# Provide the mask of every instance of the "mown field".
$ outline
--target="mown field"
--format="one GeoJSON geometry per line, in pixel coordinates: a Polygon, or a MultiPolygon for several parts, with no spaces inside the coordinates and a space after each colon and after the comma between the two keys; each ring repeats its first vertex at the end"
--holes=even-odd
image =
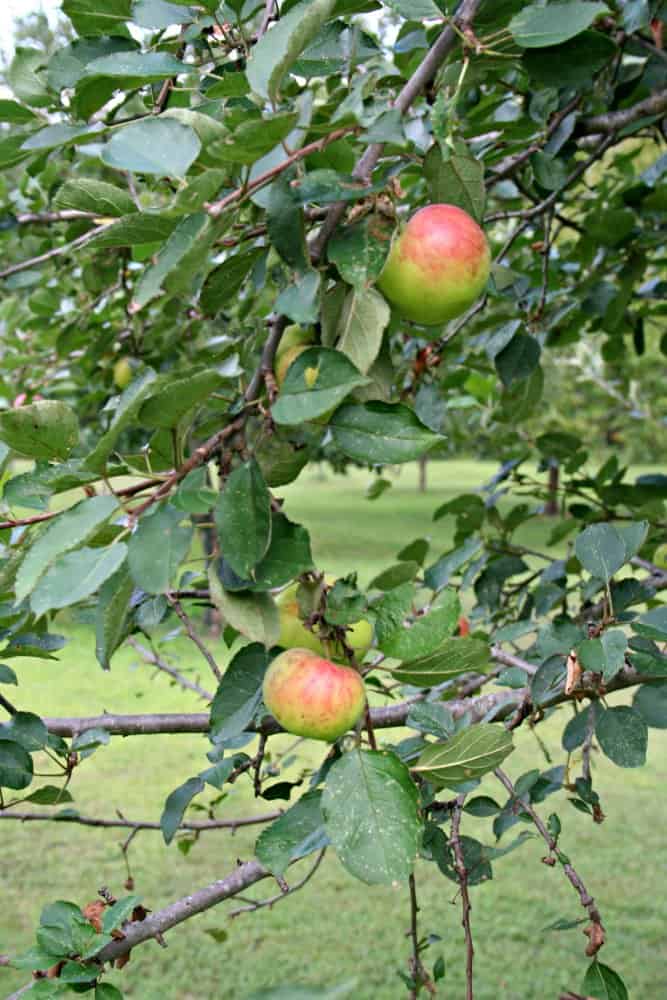
{"type": "MultiPolygon", "coordinates": [[[[351,982],[354,1000],[398,1000],[406,994],[395,970],[407,967],[409,914],[406,888],[369,888],[353,880],[329,853],[315,879],[302,891],[271,908],[229,919],[234,903],[225,904],[168,933],[166,951],[151,943],[140,947],[125,970],[110,975],[127,996],[139,1000],[245,1000],[261,989],[282,984],[332,985],[351,982]],[[225,930],[227,938],[218,942],[208,932],[225,930]]],[[[636,771],[619,770],[606,760],[594,759],[595,781],[607,817],[601,828],[573,809],[563,794],[550,798],[541,811],[558,810],[563,824],[562,844],[598,901],[609,937],[601,957],[623,975],[635,1000],[656,1000],[667,992],[667,940],[665,935],[667,872],[664,849],[667,735],[651,729],[648,766],[636,771]]],[[[576,895],[560,872],[542,865],[543,844],[536,839],[494,864],[494,880],[472,890],[477,1000],[555,1000],[564,988],[578,989],[586,963],[581,927],[559,933],[543,929],[557,919],[581,916],[576,895]]],[[[317,563],[335,573],[357,568],[364,583],[388,563],[403,544],[420,535],[432,535],[435,556],[449,545],[449,524],[431,522],[433,506],[465,488],[475,488],[494,468],[469,461],[432,465],[428,494],[416,493],[416,469],[404,468],[390,491],[371,503],[363,496],[369,477],[359,472],[340,480],[308,470],[295,485],[284,491],[287,514],[310,527],[317,563]]],[[[29,947],[43,902],[59,898],[85,904],[103,884],[120,896],[126,874],[121,852],[122,831],[7,821],[0,822],[0,954],[29,947]]],[[[57,662],[21,660],[12,663],[20,676],[20,688],[11,692],[20,706],[45,714],[92,714],[100,711],[201,710],[202,703],[141,664],[132,649],[117,654],[110,674],[101,674],[93,655],[94,640],[87,626],[73,624],[66,629],[70,641],[57,662]]],[[[162,737],[114,739],[75,772],[71,791],[81,814],[157,819],[167,793],[206,765],[204,737],[162,737]]],[[[184,857],[174,843],[166,848],[159,833],[141,832],[132,845],[130,857],[136,888],[146,906],[155,909],[226,874],[239,859],[250,859],[259,827],[205,834],[184,857]]],[[[428,954],[446,958],[446,977],[437,995],[457,1000],[463,995],[461,915],[453,884],[424,862],[417,869],[423,932],[441,936],[428,954]]],[[[273,804],[253,801],[249,782],[241,778],[218,809],[219,815],[230,818],[264,811],[273,804]]],[[[519,731],[516,751],[506,764],[511,776],[545,763],[541,748],[529,731],[519,731]]],[[[196,649],[177,637],[168,647],[207,686],[210,682],[196,649]]],[[[554,764],[563,760],[559,737],[562,715],[539,728],[554,764]]],[[[5,996],[26,980],[25,974],[0,967],[0,994],[5,996]]],[[[489,820],[465,818],[464,831],[492,844],[489,820]]],[[[542,545],[551,526],[537,520],[526,530],[526,543],[542,545]]],[[[276,887],[266,880],[248,894],[260,898],[274,894],[276,887]]],[[[301,761],[315,765],[323,750],[314,746],[301,761]]],[[[287,736],[270,741],[274,755],[290,744],[287,736]]],[[[308,860],[289,873],[292,882],[307,868],[308,860]]],[[[501,798],[492,778],[482,790],[501,798]]],[[[299,766],[292,766],[284,776],[297,775],[299,766]]]]}

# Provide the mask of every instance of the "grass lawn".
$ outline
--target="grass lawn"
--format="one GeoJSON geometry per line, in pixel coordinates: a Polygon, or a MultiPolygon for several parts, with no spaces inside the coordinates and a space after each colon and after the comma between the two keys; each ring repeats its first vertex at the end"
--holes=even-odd
{"type": "MultiPolygon", "coordinates": [[[[308,887],[273,908],[228,920],[231,902],[190,921],[167,934],[168,950],[149,943],[140,947],[125,970],[110,976],[128,996],[140,1000],[245,1000],[254,990],[284,983],[332,985],[355,980],[354,1000],[398,1000],[406,994],[395,970],[407,967],[409,914],[406,888],[368,888],[347,875],[331,852],[308,887]],[[205,931],[225,928],[228,938],[219,944],[205,931]]],[[[635,772],[617,769],[606,759],[595,759],[595,781],[607,818],[601,828],[573,809],[560,794],[539,807],[544,816],[558,810],[563,824],[562,844],[600,905],[609,940],[600,957],[624,976],[632,997],[654,1000],[667,994],[667,939],[665,934],[667,873],[664,846],[667,733],[651,729],[648,766],[635,772]]],[[[561,872],[541,864],[545,846],[536,839],[494,864],[494,880],[472,890],[477,1000],[555,1000],[564,988],[578,990],[587,963],[581,927],[560,934],[541,930],[556,919],[581,917],[578,899],[561,872]]],[[[319,478],[316,470],[306,470],[298,483],[282,491],[287,514],[310,528],[316,561],[335,573],[357,568],[363,583],[391,562],[398,549],[417,536],[432,535],[434,558],[450,545],[450,524],[431,521],[432,508],[463,488],[474,488],[495,470],[472,461],[432,465],[427,495],[415,492],[416,470],[404,467],[391,489],[373,503],[362,496],[370,476],[357,472],[343,479],[319,478]]],[[[52,824],[0,823],[0,954],[29,947],[42,905],[59,897],[86,904],[103,884],[121,896],[126,875],[121,852],[122,832],[52,824]]],[[[84,626],[72,626],[60,662],[13,660],[21,685],[12,695],[21,706],[43,714],[91,714],[100,711],[202,710],[196,697],[151,674],[130,648],[117,653],[111,674],[102,674],[93,657],[94,638],[84,626]]],[[[204,737],[114,738],[75,773],[71,789],[81,813],[112,817],[118,809],[131,818],[157,819],[167,793],[206,765],[204,737]]],[[[228,873],[238,859],[250,859],[259,828],[205,834],[185,857],[157,833],[144,832],[135,839],[130,854],[136,890],[153,910],[228,873]]],[[[438,995],[456,1000],[463,996],[462,933],[454,886],[433,866],[421,862],[417,869],[422,931],[443,938],[429,952],[431,962],[442,953],[448,970],[438,995]]],[[[506,769],[514,778],[530,767],[547,766],[534,736],[521,730],[506,769]]],[[[218,811],[229,818],[267,810],[267,803],[252,801],[249,781],[240,778],[218,811]]],[[[558,743],[563,716],[539,728],[555,764],[564,759],[558,743]]],[[[211,686],[196,649],[178,637],[172,649],[211,686]]],[[[464,818],[463,831],[492,844],[490,821],[464,818]]],[[[5,996],[26,980],[26,974],[0,968],[0,995],[5,996]]],[[[525,528],[526,544],[542,545],[550,527],[539,520],[525,528]]],[[[266,880],[248,894],[259,898],[274,894],[276,887],[266,880]]],[[[498,784],[488,777],[482,790],[502,799],[498,784]]],[[[324,747],[312,746],[304,759],[315,765],[324,747]]],[[[287,736],[270,741],[274,754],[290,744],[287,736]]],[[[295,882],[309,861],[290,871],[289,880],[295,882]]],[[[396,741],[398,734],[385,732],[382,739],[396,741]]]]}

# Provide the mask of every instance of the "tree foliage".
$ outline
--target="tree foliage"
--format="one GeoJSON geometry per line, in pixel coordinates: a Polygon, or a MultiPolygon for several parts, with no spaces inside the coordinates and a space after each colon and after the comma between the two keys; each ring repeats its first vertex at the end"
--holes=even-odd
{"type": "Polygon", "coordinates": [[[1,656],[19,667],[0,666],[6,720],[0,729],[0,807],[12,816],[23,801],[47,805],[60,820],[85,821],[69,806],[79,766],[95,768],[94,749],[118,735],[208,731],[209,757],[168,796],[159,825],[167,844],[189,829],[217,829],[225,817],[192,827],[187,807],[238,780],[251,780],[258,798],[290,798],[264,767],[267,742],[280,728],[261,703],[262,678],[281,634],[276,592],[296,580],[303,621],[363,672],[372,704],[363,725],[324,754],[307,790],[265,828],[257,842],[257,859],[149,916],[136,896],[102,899],[94,912],[60,900],[44,907],[34,946],[13,964],[57,974],[35,979],[30,992],[43,998],[90,990],[105,1000],[121,996],[103,977],[106,962],[125,961],[130,949],[274,873],[284,893],[296,888],[289,867],[304,856],[332,848],[350,873],[366,883],[407,884],[413,925],[405,985],[411,996],[434,989],[444,970],[417,931],[416,857],[461,888],[470,998],[473,972],[469,891],[528,836],[503,837],[517,822],[528,820],[547,844],[546,864],[560,866],[586,911],[589,964],[580,990],[589,997],[627,997],[622,979],[596,957],[606,938],[601,914],[560,843],[561,819],[536,812],[548,795],[561,792],[594,822],[603,819],[589,764],[594,744],[614,767],[635,768],[645,761],[649,726],[667,726],[665,572],[653,559],[666,538],[667,477],[655,473],[631,481],[616,455],[598,456],[630,420],[639,421],[644,462],[664,446],[664,268],[666,66],[660,1],[522,3],[518,0],[284,0],[204,0],[189,5],[158,0],[63,0],[68,26],[55,45],[23,37],[5,74],[12,96],[0,101],[2,341],[0,445],[3,473],[1,656]],[[277,491],[316,457],[341,470],[352,461],[377,473],[371,499],[388,487],[381,471],[453,444],[490,453],[503,463],[491,483],[436,508],[430,540],[396,539],[396,560],[364,589],[353,565],[344,579],[327,582],[313,560],[308,532],[290,520],[277,491]],[[19,656],[67,656],[58,623],[70,610],[95,618],[95,656],[107,671],[119,646],[176,622],[197,646],[211,669],[210,713],[41,720],[22,702],[19,656]],[[458,205],[483,224],[494,254],[485,295],[462,317],[437,330],[403,322],[375,288],[396,227],[417,208],[435,200],[458,205]],[[509,778],[501,768],[527,720],[534,725],[560,707],[564,763],[509,778]],[[516,532],[542,513],[547,494],[542,469],[560,465],[559,518],[548,546],[568,545],[565,558],[524,548],[516,532]],[[200,606],[217,609],[232,658],[225,672],[208,648],[200,606]],[[294,323],[311,331],[305,348],[276,382],[282,337],[294,323]],[[358,663],[346,631],[365,618],[374,626],[374,647],[358,663]],[[460,833],[467,813],[490,817],[492,846],[460,833]],[[32,772],[44,753],[61,776],[60,786],[40,785],[32,772]],[[480,778],[494,772],[504,800],[474,795],[480,778]],[[442,551],[437,529],[442,518],[455,519],[455,547],[442,551]],[[609,704],[607,694],[633,688],[632,704],[609,704]],[[457,634],[463,606],[474,634],[457,634]]]}

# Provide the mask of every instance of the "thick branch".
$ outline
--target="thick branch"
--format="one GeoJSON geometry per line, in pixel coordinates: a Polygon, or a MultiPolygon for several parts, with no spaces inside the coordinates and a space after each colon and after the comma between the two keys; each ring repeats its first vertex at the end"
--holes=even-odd
{"type": "Polygon", "coordinates": [[[320,850],[315,861],[304,877],[299,881],[288,887],[286,891],[282,891],[264,900],[257,901],[253,901],[246,905],[233,910],[229,914],[229,918],[234,918],[245,912],[253,912],[258,909],[266,907],[270,908],[274,905],[305,886],[315,874],[319,867],[326,853],[326,847],[320,850]]]}
{"type": "Polygon", "coordinates": [[[667,112],[667,89],[659,91],[642,101],[626,109],[607,112],[599,115],[583,117],[578,123],[577,132],[592,134],[607,134],[617,132],[645,117],[661,115],[667,112]]]}
{"type": "MultiPolygon", "coordinates": [[[[102,728],[112,735],[130,736],[183,733],[207,733],[211,725],[208,713],[163,713],[136,715],[107,714],[89,717],[63,717],[42,719],[50,732],[65,737],[73,736],[97,727],[102,728]]],[[[472,723],[477,723],[491,714],[495,722],[505,719],[530,697],[530,688],[523,688],[492,692],[473,698],[459,698],[446,703],[455,720],[470,712],[472,723]]],[[[423,695],[409,700],[371,709],[370,716],[374,729],[394,728],[403,726],[411,708],[423,695]]],[[[658,682],[664,678],[641,674],[627,666],[605,685],[607,693],[624,690],[641,684],[658,682]]],[[[577,690],[568,696],[561,689],[539,707],[545,708],[571,701],[575,695],[594,698],[600,697],[591,673],[585,673],[577,690]]],[[[281,732],[281,727],[273,717],[267,715],[258,726],[247,726],[248,731],[259,732],[269,735],[281,732]]]]}
{"type": "Polygon", "coordinates": [[[230,875],[173,903],[161,910],[148,915],[145,920],[125,925],[123,929],[124,938],[113,941],[102,949],[96,957],[99,962],[111,962],[129,953],[132,948],[163,933],[182,922],[242,892],[257,882],[271,875],[259,862],[253,860],[239,865],[230,875]]]}

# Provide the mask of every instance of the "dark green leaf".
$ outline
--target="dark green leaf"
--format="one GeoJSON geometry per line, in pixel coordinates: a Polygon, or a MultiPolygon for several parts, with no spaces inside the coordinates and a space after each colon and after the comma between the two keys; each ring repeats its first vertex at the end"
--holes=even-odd
{"type": "Polygon", "coordinates": [[[12,449],[21,455],[36,459],[66,459],[79,440],[79,427],[76,415],[69,405],[59,400],[44,400],[14,409],[10,409],[0,412],[0,439],[12,449]]]}
{"type": "Polygon", "coordinates": [[[124,543],[120,542],[107,548],[93,548],[85,547],[58,557],[41,578],[33,592],[30,600],[32,611],[39,616],[50,610],[54,610],[70,606],[84,600],[96,592],[105,581],[116,572],[124,561],[128,550],[124,543]]]}
{"type": "Polygon", "coordinates": [[[341,352],[327,348],[313,347],[303,351],[289,367],[279,396],[272,408],[273,419],[279,424],[296,425],[322,417],[338,406],[355,387],[365,385],[368,381],[341,352]]]}
{"type": "Polygon", "coordinates": [[[648,726],[661,729],[667,728],[667,683],[641,685],[636,691],[633,700],[633,707],[644,719],[648,726]]]}
{"type": "Polygon", "coordinates": [[[257,857],[273,874],[283,875],[290,863],[326,846],[329,841],[324,825],[321,809],[321,792],[317,790],[308,792],[296,803],[262,832],[257,841],[255,851],[257,857]]]}
{"type": "Polygon", "coordinates": [[[252,643],[239,651],[232,660],[218,688],[211,706],[211,738],[218,741],[229,739],[241,733],[252,720],[261,703],[262,697],[262,684],[269,661],[268,655],[264,647],[258,643],[252,643]]]}
{"type": "Polygon", "coordinates": [[[15,790],[20,790],[26,787],[32,782],[33,770],[32,758],[18,743],[0,738],[0,787],[9,788],[15,790]]]}
{"type": "Polygon", "coordinates": [[[144,515],[130,539],[128,549],[128,564],[134,583],[148,593],[155,594],[163,593],[169,589],[179,566],[188,553],[192,538],[192,526],[190,522],[183,523],[186,517],[183,512],[169,505],[164,505],[144,515]]]}
{"type": "Polygon", "coordinates": [[[128,170],[143,174],[180,178],[185,176],[189,168],[199,155],[201,148],[201,143],[194,129],[169,118],[146,118],[142,121],[128,125],[114,132],[102,151],[102,160],[107,166],[121,170],[128,170]]]}
{"type": "Polygon", "coordinates": [[[260,469],[255,459],[251,459],[235,469],[229,477],[216,507],[215,520],[222,552],[226,561],[239,576],[246,579],[251,576],[253,569],[266,553],[271,539],[271,499],[260,469]]]}
{"type": "Polygon", "coordinates": [[[604,709],[597,720],[595,733],[600,746],[607,757],[620,767],[637,767],[645,764],[648,736],[647,725],[643,716],[632,708],[624,706],[604,709]]]}
{"type": "MultiPolygon", "coordinates": [[[[428,655],[402,663],[400,667],[392,669],[392,675],[399,681],[418,687],[431,687],[444,683],[452,678],[468,672],[486,673],[491,665],[489,645],[483,640],[468,636],[464,637],[450,637],[440,641],[436,649],[428,655]]],[[[458,616],[458,610],[456,616],[452,615],[452,630],[458,616]]]]}
{"type": "Polygon", "coordinates": [[[622,980],[614,970],[594,959],[588,969],[584,978],[582,989],[588,996],[597,1000],[628,1000],[628,992],[622,980]]]}
{"type": "Polygon", "coordinates": [[[412,410],[402,404],[391,404],[379,402],[372,402],[364,404],[348,404],[340,408],[331,420],[330,425],[335,442],[344,453],[354,460],[370,464],[396,464],[414,460],[427,452],[442,441],[442,437],[429,430],[418,419],[412,410]]]}
{"type": "Polygon", "coordinates": [[[197,776],[189,779],[175,790],[167,797],[160,821],[160,825],[165,843],[170,844],[182,821],[185,811],[192,799],[204,789],[205,785],[201,777],[197,776]]]}
{"type": "Polygon", "coordinates": [[[608,582],[617,570],[626,562],[626,547],[624,541],[613,526],[609,524],[601,523],[591,525],[578,535],[575,541],[575,553],[583,567],[592,575],[608,582]]]}
{"type": "Polygon", "coordinates": [[[462,731],[444,743],[431,745],[424,750],[413,770],[438,787],[449,787],[456,786],[471,779],[479,778],[498,767],[513,749],[512,735],[501,726],[485,723],[480,723],[462,731]]]}
{"type": "Polygon", "coordinates": [[[606,3],[592,2],[585,0],[566,0],[566,2],[553,3],[546,7],[535,4],[529,5],[511,19],[509,28],[517,44],[526,48],[538,48],[559,44],[586,30],[599,15],[609,12],[606,3]]]}

